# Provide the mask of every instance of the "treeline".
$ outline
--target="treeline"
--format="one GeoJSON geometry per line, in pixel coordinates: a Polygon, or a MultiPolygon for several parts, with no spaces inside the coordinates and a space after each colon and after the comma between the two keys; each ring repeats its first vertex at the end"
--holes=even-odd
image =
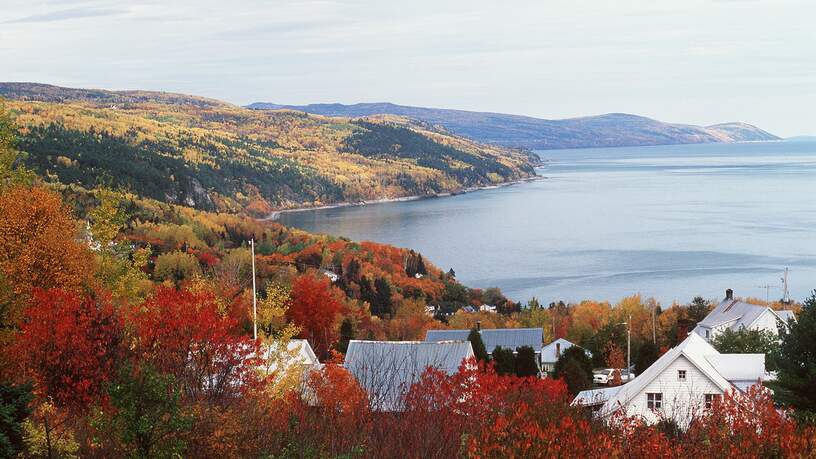
{"type": "MultiPolygon", "coordinates": [[[[489,174],[495,174],[505,180],[518,177],[518,172],[492,158],[488,158],[466,153],[453,147],[436,142],[405,127],[387,124],[357,121],[353,123],[361,128],[345,140],[346,151],[355,152],[366,156],[382,158],[395,157],[415,160],[418,165],[443,171],[465,186],[480,185],[490,183],[489,174]]],[[[526,172],[533,173],[531,166],[526,172]]]]}

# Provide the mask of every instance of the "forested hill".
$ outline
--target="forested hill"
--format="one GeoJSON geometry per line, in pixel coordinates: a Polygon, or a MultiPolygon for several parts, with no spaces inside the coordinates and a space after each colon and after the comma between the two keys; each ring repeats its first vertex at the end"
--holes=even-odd
{"type": "Polygon", "coordinates": [[[552,120],[505,114],[405,106],[388,103],[362,103],[350,105],[336,104],[317,104],[298,106],[267,103],[253,103],[248,108],[274,110],[287,109],[330,116],[346,116],[355,117],[388,114],[403,116],[442,126],[451,132],[480,142],[506,146],[534,149],[578,148],[728,142],[772,140],[780,140],[776,136],[754,126],[743,123],[726,123],[709,126],[700,126],[667,123],[640,116],[620,113],[556,120],[552,120]]]}
{"type": "Polygon", "coordinates": [[[202,97],[146,91],[114,91],[75,89],[29,83],[0,83],[0,93],[21,131],[18,148],[27,153],[26,164],[48,180],[94,188],[102,184],[127,190],[140,196],[202,209],[262,215],[275,209],[443,193],[533,177],[537,157],[527,152],[479,144],[416,121],[394,116],[359,119],[325,117],[290,111],[261,112],[202,97]]]}

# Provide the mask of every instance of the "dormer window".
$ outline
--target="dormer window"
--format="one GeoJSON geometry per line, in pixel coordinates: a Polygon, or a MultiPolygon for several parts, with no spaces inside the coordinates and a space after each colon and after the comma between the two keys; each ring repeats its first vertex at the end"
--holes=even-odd
{"type": "Polygon", "coordinates": [[[686,380],[686,370],[682,369],[684,370],[678,370],[677,375],[678,373],[678,381],[685,382],[686,380]]]}

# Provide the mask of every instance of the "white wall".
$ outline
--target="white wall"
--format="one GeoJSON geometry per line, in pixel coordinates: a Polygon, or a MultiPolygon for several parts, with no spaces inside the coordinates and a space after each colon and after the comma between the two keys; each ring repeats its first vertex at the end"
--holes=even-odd
{"type": "Polygon", "coordinates": [[[778,327],[779,321],[775,315],[769,310],[767,310],[761,314],[749,328],[753,330],[759,330],[764,329],[770,331],[775,335],[778,335],[778,327]]]}
{"type": "Polygon", "coordinates": [[[643,416],[648,422],[656,422],[663,417],[672,418],[681,425],[686,425],[693,414],[701,411],[704,407],[704,393],[720,394],[724,392],[687,359],[681,355],[629,402],[627,406],[627,414],[643,416]],[[663,393],[663,408],[656,412],[647,408],[647,393],[663,393]],[[678,372],[681,368],[686,370],[686,382],[678,381],[678,372]]]}

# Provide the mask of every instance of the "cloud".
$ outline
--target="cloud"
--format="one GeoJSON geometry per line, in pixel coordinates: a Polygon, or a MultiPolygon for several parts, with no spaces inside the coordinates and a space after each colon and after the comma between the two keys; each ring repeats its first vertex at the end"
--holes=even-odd
{"type": "Polygon", "coordinates": [[[32,15],[4,22],[5,24],[20,23],[44,23],[86,18],[96,17],[113,16],[127,13],[128,10],[116,8],[73,8],[32,15]]]}

